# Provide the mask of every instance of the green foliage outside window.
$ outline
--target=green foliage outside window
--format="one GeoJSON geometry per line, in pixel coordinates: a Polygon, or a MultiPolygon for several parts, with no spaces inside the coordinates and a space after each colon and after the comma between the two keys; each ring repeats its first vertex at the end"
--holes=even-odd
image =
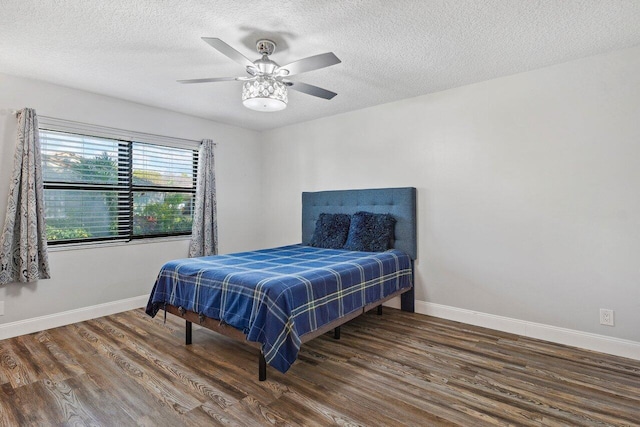
{"type": "Polygon", "coordinates": [[[90,237],[89,233],[84,229],[80,228],[60,228],[46,223],[46,230],[47,240],[50,241],[60,240],[79,239],[86,238],[90,237]]]}
{"type": "MultiPolygon", "coordinates": [[[[191,196],[179,193],[166,193],[161,202],[151,202],[138,209],[134,209],[134,234],[139,235],[158,234],[183,231],[187,232],[191,230],[192,220],[189,207],[191,202],[191,196]]],[[[141,197],[145,196],[144,192],[141,197]]]]}

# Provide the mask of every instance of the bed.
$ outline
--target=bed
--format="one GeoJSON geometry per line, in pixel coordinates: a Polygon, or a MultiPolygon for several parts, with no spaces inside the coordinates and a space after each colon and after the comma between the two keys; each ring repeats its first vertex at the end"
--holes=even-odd
{"type": "Polygon", "coordinates": [[[259,349],[258,368],[259,380],[266,380],[266,364],[284,373],[295,361],[302,343],[333,330],[335,338],[339,338],[340,326],[367,311],[377,307],[379,315],[383,303],[400,295],[401,310],[414,312],[413,264],[417,254],[416,233],[416,189],[411,187],[400,188],[306,192],[302,194],[302,244],[224,255],[170,261],[163,266],[153,287],[146,311],[152,317],[161,310],[186,320],[186,345],[191,343],[193,321],[212,330],[243,341],[259,349]],[[355,218],[361,212],[394,217],[392,249],[381,252],[370,252],[310,246],[317,223],[325,215],[345,214],[355,218]]]}

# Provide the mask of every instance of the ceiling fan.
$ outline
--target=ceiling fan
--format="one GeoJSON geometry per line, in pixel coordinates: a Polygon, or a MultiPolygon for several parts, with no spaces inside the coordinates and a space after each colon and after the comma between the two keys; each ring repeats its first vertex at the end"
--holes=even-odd
{"type": "Polygon", "coordinates": [[[248,75],[244,77],[225,77],[182,80],[177,81],[181,83],[201,83],[227,81],[243,81],[242,98],[243,104],[248,108],[259,111],[278,111],[286,108],[288,100],[287,92],[288,88],[310,95],[329,100],[338,94],[331,91],[312,85],[286,79],[290,76],[331,66],[342,62],[331,52],[317,55],[301,59],[282,66],[273,61],[268,57],[275,51],[276,43],[270,40],[262,39],[257,41],[256,48],[262,57],[253,62],[219,38],[210,38],[202,37],[204,41],[226,56],[244,66],[248,75]]]}

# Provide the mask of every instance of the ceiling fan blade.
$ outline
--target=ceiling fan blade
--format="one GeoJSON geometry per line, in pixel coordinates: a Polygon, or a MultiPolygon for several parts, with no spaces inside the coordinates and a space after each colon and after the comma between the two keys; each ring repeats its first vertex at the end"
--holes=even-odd
{"type": "Polygon", "coordinates": [[[202,37],[202,40],[210,45],[226,56],[242,65],[246,67],[255,68],[254,63],[247,58],[238,51],[227,44],[218,38],[212,38],[202,37]]]}
{"type": "Polygon", "coordinates": [[[338,94],[331,91],[312,85],[300,82],[298,82],[283,80],[286,85],[292,89],[306,94],[318,97],[329,100],[336,96],[338,94]]]}
{"type": "Polygon", "coordinates": [[[247,78],[243,77],[220,77],[218,78],[207,78],[199,79],[181,80],[177,80],[177,82],[182,83],[206,83],[210,82],[231,81],[238,81],[243,80],[241,81],[252,79],[248,77],[247,78]]]}
{"type": "Polygon", "coordinates": [[[321,54],[301,59],[285,65],[278,68],[278,74],[284,77],[302,73],[331,66],[342,62],[331,52],[327,53],[321,54]],[[285,69],[288,73],[284,72],[280,72],[285,69]]]}

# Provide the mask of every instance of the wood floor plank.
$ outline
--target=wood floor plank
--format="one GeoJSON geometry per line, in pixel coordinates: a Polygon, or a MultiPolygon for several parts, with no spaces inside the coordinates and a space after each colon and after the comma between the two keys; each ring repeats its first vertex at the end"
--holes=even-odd
{"type": "Polygon", "coordinates": [[[28,336],[18,337],[18,341],[25,347],[28,352],[30,360],[39,361],[34,365],[43,372],[39,377],[41,378],[47,378],[53,381],[63,381],[74,376],[74,373],[69,370],[52,355],[48,347],[37,339],[35,335],[26,335],[28,336]]]}
{"type": "Polygon", "coordinates": [[[168,378],[172,378],[178,381],[192,392],[200,395],[219,405],[223,409],[237,402],[246,395],[237,396],[240,393],[228,393],[224,387],[217,388],[213,383],[206,378],[199,375],[194,375],[192,371],[175,360],[167,359],[166,356],[158,357],[157,353],[153,348],[146,345],[140,339],[132,339],[130,335],[125,331],[112,324],[106,319],[98,319],[91,322],[104,330],[105,334],[114,335],[123,347],[126,347],[133,352],[132,355],[139,355],[148,363],[158,368],[168,378]]]}
{"type": "MultiPolygon", "coordinates": [[[[320,384],[331,379],[335,384],[334,388],[339,389],[344,396],[358,401],[359,407],[368,408],[376,415],[383,414],[391,420],[383,425],[395,425],[407,420],[414,423],[420,420],[428,421],[432,419],[441,421],[456,418],[455,414],[442,407],[439,412],[430,411],[423,406],[426,402],[423,396],[407,395],[405,387],[401,384],[394,384],[390,388],[388,382],[380,381],[380,377],[374,371],[360,371],[359,375],[353,377],[353,367],[351,363],[347,364],[328,361],[314,369],[320,376],[315,380],[320,384]],[[421,405],[415,405],[418,400],[421,405]]],[[[305,372],[301,374],[306,377],[310,374],[305,372]]]]}
{"type": "MultiPolygon", "coordinates": [[[[304,382],[310,382],[314,388],[321,391],[320,396],[314,395],[318,402],[338,408],[341,412],[365,426],[374,425],[397,425],[398,421],[393,414],[387,411],[387,403],[378,403],[379,392],[371,393],[357,384],[357,378],[353,378],[354,383],[350,381],[345,381],[344,377],[337,378],[332,375],[327,375],[322,370],[296,363],[292,369],[286,374],[285,382],[290,379],[300,393],[304,392],[300,384],[304,382]]],[[[305,395],[314,396],[307,391],[305,395]]]]}
{"type": "Polygon", "coordinates": [[[78,402],[81,406],[87,420],[93,420],[93,425],[117,425],[123,427],[138,425],[133,418],[128,414],[126,408],[126,404],[119,398],[118,393],[100,388],[97,385],[89,375],[85,374],[64,381],[66,386],[73,391],[78,402]]]}
{"type": "Polygon", "coordinates": [[[640,361],[616,357],[464,324],[385,308],[383,316],[368,313],[342,326],[342,339],[336,340],[328,333],[302,345],[298,360],[285,375],[268,367],[268,381],[257,382],[257,350],[194,325],[193,345],[184,346],[184,321],[175,316],[150,318],[139,309],[0,342],[0,426],[83,425],[109,426],[208,425],[259,426],[265,425],[344,426],[402,425],[451,426],[515,425],[524,426],[640,426],[640,361]]]}
{"type": "Polygon", "coordinates": [[[19,419],[19,426],[37,426],[62,425],[65,421],[65,416],[63,412],[49,392],[43,381],[37,381],[19,387],[14,389],[10,397],[10,406],[13,408],[15,417],[19,419]]]}
{"type": "Polygon", "coordinates": [[[242,418],[237,418],[222,409],[216,405],[210,405],[204,402],[204,404],[194,409],[187,414],[188,421],[190,425],[203,426],[220,426],[243,427],[247,425],[242,418]]]}
{"type": "MultiPolygon", "coordinates": [[[[147,341],[147,345],[153,345],[157,354],[158,348],[162,348],[160,357],[182,362],[183,366],[188,366],[191,371],[209,384],[232,396],[235,400],[239,400],[247,396],[249,392],[266,397],[272,396],[271,390],[261,385],[246,384],[231,370],[240,368],[233,366],[233,359],[217,357],[216,351],[212,352],[208,349],[219,349],[225,346],[229,347],[231,343],[226,337],[218,336],[210,332],[204,332],[210,341],[207,348],[199,344],[188,346],[183,345],[183,337],[180,343],[170,344],[160,341],[147,341]],[[194,358],[198,359],[199,363],[193,363],[194,358]],[[215,341],[222,338],[222,342],[215,341]]],[[[137,323],[140,319],[133,317],[130,322],[137,323]]],[[[247,369],[255,369],[254,363],[250,363],[247,369]]],[[[236,372],[243,375],[249,375],[249,370],[244,373],[236,372]]]]}
{"type": "Polygon", "coordinates": [[[247,396],[236,405],[227,409],[227,412],[232,413],[237,417],[242,417],[249,422],[253,421],[257,425],[291,426],[296,425],[286,419],[286,415],[273,410],[259,400],[254,398],[251,396],[247,396]]]}
{"type": "MultiPolygon", "coordinates": [[[[66,355],[76,363],[82,364],[91,375],[81,373],[66,381],[77,392],[86,407],[90,408],[90,413],[101,422],[97,425],[158,425],[152,422],[145,423],[140,421],[148,414],[155,420],[162,418],[170,420],[172,418],[157,408],[163,408],[162,404],[142,391],[137,383],[122,375],[120,369],[110,360],[103,358],[99,354],[91,352],[79,353],[75,355],[71,352],[66,355]]],[[[61,343],[60,348],[69,349],[76,349],[74,339],[70,342],[61,343]]],[[[67,338],[71,336],[75,337],[75,334],[67,334],[67,338]]]]}
{"type": "Polygon", "coordinates": [[[309,426],[316,425],[320,426],[327,425],[357,426],[360,425],[357,421],[342,412],[339,405],[333,405],[323,402],[323,394],[315,393],[307,388],[304,394],[297,392],[295,387],[285,393],[277,400],[273,402],[268,406],[271,408],[287,415],[289,421],[295,424],[309,426]]]}
{"type": "Polygon", "coordinates": [[[8,382],[0,386],[0,426],[15,426],[24,425],[26,424],[23,413],[14,401],[15,397],[15,391],[8,382]]]}
{"type": "Polygon", "coordinates": [[[37,381],[45,377],[41,368],[32,360],[28,351],[22,343],[20,337],[13,340],[9,340],[0,347],[0,368],[13,388],[20,387],[37,381]]]}
{"type": "MultiPolygon", "coordinates": [[[[179,424],[182,420],[175,415],[174,409],[169,409],[164,401],[157,399],[155,394],[150,393],[135,380],[129,376],[122,374],[122,369],[114,360],[99,353],[77,334],[76,324],[61,328],[57,328],[47,331],[62,351],[66,352],[69,358],[83,366],[88,375],[81,377],[87,388],[105,393],[105,400],[112,402],[121,409],[113,411],[112,418],[127,426],[127,419],[134,419],[137,425],[150,426],[157,426],[157,420],[163,420],[179,424]]],[[[112,425],[118,423],[106,423],[102,425],[112,425]]],[[[104,406],[102,402],[92,402],[104,406]]]]}
{"type": "Polygon", "coordinates": [[[47,390],[53,398],[52,401],[55,401],[63,420],[62,424],[69,425],[98,425],[98,421],[94,419],[92,415],[85,409],[82,403],[77,397],[75,389],[70,387],[65,381],[57,382],[47,379],[42,382],[47,390]]]}
{"type": "Polygon", "coordinates": [[[179,389],[160,372],[152,366],[136,362],[125,352],[111,345],[118,342],[103,334],[99,335],[95,334],[95,331],[91,330],[92,324],[86,322],[81,325],[76,325],[77,333],[90,343],[98,352],[120,368],[122,373],[135,381],[149,393],[180,414],[184,414],[202,403],[183,389],[179,389]]]}

